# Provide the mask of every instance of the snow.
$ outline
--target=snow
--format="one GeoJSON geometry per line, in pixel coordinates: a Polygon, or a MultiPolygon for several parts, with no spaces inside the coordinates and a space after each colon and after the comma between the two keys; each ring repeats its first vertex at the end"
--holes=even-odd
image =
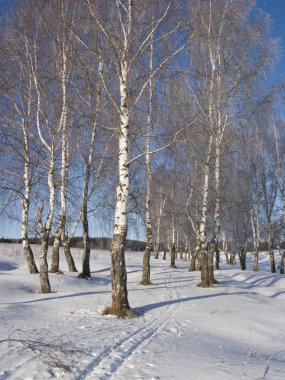
{"type": "MultiPolygon", "coordinates": [[[[247,271],[241,271],[238,266],[221,265],[222,270],[216,271],[216,277],[220,283],[211,289],[198,288],[199,272],[191,273],[187,271],[189,263],[177,259],[177,269],[169,269],[169,261],[152,259],[151,279],[155,285],[144,287],[139,284],[141,277],[142,253],[126,252],[128,279],[129,303],[140,316],[133,319],[117,319],[111,316],[101,316],[102,311],[111,301],[110,254],[105,251],[92,251],[92,280],[88,281],[77,278],[75,273],[65,271],[63,275],[50,275],[53,294],[43,295],[38,293],[39,285],[38,275],[29,275],[21,246],[0,244],[0,341],[0,379],[91,379],[167,380],[172,379],[186,380],[261,379],[285,380],[285,275],[270,274],[268,255],[262,252],[260,260],[260,273],[251,272],[252,261],[249,255],[247,271]]],[[[80,250],[74,250],[73,254],[80,269],[81,254],[80,250]]],[[[61,269],[68,269],[61,253],[61,269]]],[[[39,247],[32,247],[37,252],[39,247]]]]}

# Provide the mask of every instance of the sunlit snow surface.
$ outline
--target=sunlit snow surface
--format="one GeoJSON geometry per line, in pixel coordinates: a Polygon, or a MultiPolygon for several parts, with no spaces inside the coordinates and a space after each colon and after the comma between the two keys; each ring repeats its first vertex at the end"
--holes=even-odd
{"type": "MultiPolygon", "coordinates": [[[[111,301],[110,257],[108,252],[92,251],[92,281],[76,279],[77,274],[65,272],[61,275],[50,275],[53,293],[48,295],[38,294],[38,275],[29,275],[20,245],[1,244],[0,249],[0,341],[0,379],[31,379],[38,380],[54,378],[65,379],[165,380],[172,379],[183,380],[264,379],[285,380],[285,275],[269,274],[269,260],[265,253],[260,255],[260,273],[252,272],[252,261],[249,254],[247,271],[241,272],[238,266],[231,267],[222,263],[220,271],[216,271],[216,277],[220,283],[211,289],[198,289],[199,273],[187,273],[189,263],[177,259],[177,269],[170,269],[168,260],[151,260],[151,279],[155,285],[144,287],[140,285],[141,275],[142,253],[126,253],[130,305],[139,315],[137,319],[121,320],[109,316],[101,317],[101,312],[111,301]]],[[[74,250],[75,259],[80,270],[80,250],[74,250]]],[[[63,254],[61,258],[61,269],[67,270],[63,254]]],[[[279,265],[280,257],[276,253],[276,260],[279,265]]],[[[36,253],[39,247],[33,247],[36,253]]]]}

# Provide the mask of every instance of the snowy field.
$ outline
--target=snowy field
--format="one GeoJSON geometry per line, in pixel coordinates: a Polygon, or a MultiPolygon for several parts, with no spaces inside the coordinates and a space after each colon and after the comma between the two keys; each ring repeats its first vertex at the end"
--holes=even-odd
{"type": "MultiPolygon", "coordinates": [[[[177,269],[169,269],[169,261],[152,260],[151,278],[155,285],[146,287],[140,286],[142,253],[126,253],[130,305],[138,312],[139,317],[131,320],[121,320],[108,316],[102,317],[100,313],[111,301],[110,257],[108,252],[92,251],[92,281],[76,279],[76,274],[49,275],[54,293],[47,295],[38,294],[38,275],[29,275],[20,245],[1,244],[0,252],[0,380],[9,379],[21,380],[30,379],[38,380],[55,378],[66,379],[167,380],[172,379],[183,380],[264,379],[285,380],[285,275],[268,273],[269,263],[266,253],[261,255],[260,273],[251,272],[252,262],[248,259],[248,270],[242,273],[237,266],[233,267],[222,264],[222,270],[215,272],[220,284],[210,289],[196,288],[200,274],[187,272],[189,263],[177,260],[177,269]]],[[[80,269],[80,250],[74,250],[75,259],[80,269]]],[[[61,257],[61,269],[66,270],[64,259],[61,257]]],[[[276,254],[277,264],[280,258],[276,254]]]]}

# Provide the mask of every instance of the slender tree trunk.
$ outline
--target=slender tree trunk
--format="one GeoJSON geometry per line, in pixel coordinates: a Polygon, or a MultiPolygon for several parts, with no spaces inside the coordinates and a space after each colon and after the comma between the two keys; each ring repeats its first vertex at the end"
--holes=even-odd
{"type": "Polygon", "coordinates": [[[50,149],[50,160],[48,176],[49,196],[49,210],[45,226],[42,222],[42,217],[43,205],[38,212],[38,221],[42,226],[41,231],[41,247],[39,256],[40,270],[40,293],[51,293],[51,288],[48,276],[48,267],[47,260],[48,246],[49,238],[53,220],[55,200],[55,190],[54,177],[55,155],[55,142],[54,137],[50,149]]]}
{"type": "Polygon", "coordinates": [[[216,150],[215,155],[215,201],[214,224],[214,234],[213,238],[215,246],[216,260],[216,269],[219,269],[220,255],[218,244],[218,238],[220,227],[220,159],[221,153],[220,149],[221,137],[221,120],[220,113],[219,111],[218,124],[218,129],[217,134],[215,140],[215,146],[216,150]]]}
{"type": "Polygon", "coordinates": [[[209,287],[210,285],[208,275],[209,274],[208,265],[207,249],[206,240],[206,224],[208,209],[209,186],[210,164],[213,142],[213,134],[211,133],[209,138],[207,154],[205,165],[205,167],[203,193],[202,215],[201,220],[199,227],[199,238],[201,250],[201,281],[197,286],[204,287],[209,287]]]}
{"type": "MultiPolygon", "coordinates": [[[[91,166],[92,164],[95,146],[97,125],[98,125],[99,112],[101,107],[101,99],[102,85],[101,81],[98,82],[97,93],[98,91],[96,102],[96,115],[93,124],[91,135],[91,139],[90,146],[87,159],[84,160],[85,170],[83,191],[82,198],[81,217],[82,221],[83,239],[83,248],[82,271],[77,277],[87,279],[91,278],[90,263],[90,239],[89,234],[88,211],[88,206],[89,184],[91,173],[91,166]]],[[[98,67],[98,78],[103,77],[102,70],[103,64],[100,60],[98,67]]],[[[101,165],[103,162],[101,160],[101,165]]]]}
{"type": "Polygon", "coordinates": [[[30,166],[30,149],[28,133],[27,126],[24,119],[22,122],[22,126],[24,138],[24,173],[23,178],[25,190],[24,197],[22,201],[22,222],[21,231],[22,243],[25,256],[27,261],[30,274],[34,274],[38,273],[38,270],[34,258],[33,252],[30,246],[28,238],[28,220],[29,216],[30,196],[31,188],[29,176],[30,166]]]}
{"type": "Polygon", "coordinates": [[[272,238],[272,234],[271,223],[268,223],[268,252],[270,257],[271,273],[276,273],[276,269],[274,253],[273,248],[272,238]]]}
{"type": "Polygon", "coordinates": [[[223,252],[226,258],[226,264],[230,264],[229,255],[227,251],[228,246],[227,245],[227,240],[225,232],[223,230],[223,252]]]}
{"type": "Polygon", "coordinates": [[[254,272],[258,272],[259,268],[259,251],[260,250],[256,249],[254,251],[254,263],[253,270],[254,272]]]}
{"type": "Polygon", "coordinates": [[[69,272],[78,272],[76,268],[74,260],[71,253],[70,244],[70,239],[66,237],[65,238],[62,243],[66,260],[68,265],[68,268],[69,272]]]}
{"type": "Polygon", "coordinates": [[[240,264],[241,271],[242,270],[246,270],[246,252],[244,248],[241,248],[238,254],[239,254],[240,264]]]}
{"type": "Polygon", "coordinates": [[[175,262],[176,254],[176,250],[175,243],[173,243],[171,247],[171,259],[170,268],[176,268],[175,262]]]}
{"type": "Polygon", "coordinates": [[[230,254],[230,265],[235,265],[236,263],[235,256],[237,255],[233,254],[230,254]]]}
{"type": "MultiPolygon", "coordinates": [[[[141,283],[143,285],[151,285],[150,276],[150,258],[152,243],[152,228],[151,211],[150,213],[151,205],[151,182],[152,178],[151,167],[151,156],[150,151],[151,135],[152,113],[153,86],[153,81],[154,80],[150,79],[149,84],[149,98],[148,115],[146,137],[146,142],[145,146],[146,152],[145,158],[146,170],[146,198],[145,202],[146,212],[146,244],[144,253],[143,264],[142,278],[141,283]]],[[[150,78],[153,71],[153,56],[154,52],[153,47],[153,33],[151,34],[150,55],[150,78]]]]}
{"type": "Polygon", "coordinates": [[[198,252],[196,250],[193,252],[191,252],[190,265],[188,271],[191,272],[195,271],[196,269],[196,263],[198,252]]]}
{"type": "Polygon", "coordinates": [[[180,258],[179,256],[180,260],[183,260],[184,256],[183,255],[183,245],[181,241],[179,246],[180,258]]]}
{"type": "Polygon", "coordinates": [[[49,280],[48,271],[47,255],[48,249],[49,232],[44,228],[42,232],[41,242],[41,246],[39,255],[40,273],[40,292],[45,294],[46,293],[51,293],[51,288],[49,280]]]}
{"type": "Polygon", "coordinates": [[[39,273],[34,258],[33,252],[31,248],[30,244],[27,238],[22,238],[22,243],[25,256],[27,261],[30,274],[35,274],[39,273]]]}
{"type": "Polygon", "coordinates": [[[56,234],[54,240],[54,242],[52,250],[51,263],[51,267],[50,272],[53,273],[63,274],[63,273],[59,268],[59,256],[60,240],[58,234],[56,234]]]}
{"type": "Polygon", "coordinates": [[[216,248],[216,244],[214,241],[213,243],[209,245],[208,252],[208,281],[210,286],[213,286],[211,285],[215,284],[219,282],[214,278],[214,253],[216,248]]]}
{"type": "MultiPolygon", "coordinates": [[[[150,158],[150,154],[146,154],[147,177],[146,194],[146,243],[143,260],[143,267],[141,285],[151,285],[150,276],[150,258],[152,243],[152,234],[151,217],[150,210],[151,198],[150,200],[151,192],[151,175],[150,158]]],[[[148,152],[150,148],[150,140],[148,136],[147,138],[146,148],[148,152]]]]}
{"type": "Polygon", "coordinates": [[[167,250],[167,245],[166,243],[164,250],[163,256],[163,260],[166,260],[167,250]]]}
{"type": "Polygon", "coordinates": [[[78,277],[81,278],[87,279],[91,278],[90,263],[90,246],[89,229],[87,213],[87,204],[85,203],[82,208],[82,217],[83,237],[83,254],[82,267],[82,271],[79,275],[78,277]]]}
{"type": "MultiPolygon", "coordinates": [[[[77,272],[69,247],[68,238],[65,234],[66,222],[66,212],[67,214],[66,205],[67,194],[68,174],[68,137],[67,114],[67,92],[66,88],[67,72],[67,52],[65,30],[65,25],[63,25],[61,53],[62,54],[61,61],[62,68],[61,73],[61,81],[62,103],[61,114],[59,124],[59,129],[61,129],[61,171],[60,200],[60,208],[59,219],[57,229],[55,236],[54,247],[52,257],[51,273],[59,273],[59,248],[60,242],[63,246],[69,270],[77,272]]],[[[62,13],[63,21],[66,16],[62,13]]]]}
{"type": "Polygon", "coordinates": [[[198,287],[204,287],[202,288],[210,287],[208,269],[208,257],[207,252],[204,248],[202,251],[201,249],[201,281],[198,285],[198,287]]]}
{"type": "Polygon", "coordinates": [[[252,206],[251,211],[251,220],[253,237],[254,255],[254,263],[253,270],[254,272],[258,272],[259,256],[259,248],[258,250],[259,243],[258,241],[256,229],[254,221],[254,211],[252,206]]]}
{"type": "Polygon", "coordinates": [[[276,269],[275,262],[274,254],[273,250],[271,250],[269,256],[270,254],[270,261],[271,269],[271,273],[276,273],[276,269]]]}
{"type": "MultiPolygon", "coordinates": [[[[176,262],[175,264],[176,258],[176,254],[175,237],[175,230],[174,215],[174,211],[172,211],[171,219],[172,231],[172,244],[170,250],[170,268],[176,268],[176,262]]],[[[172,189],[172,200],[174,199],[174,195],[173,188],[172,189]]]]}
{"type": "Polygon", "coordinates": [[[27,193],[27,188],[26,191],[25,197],[23,200],[22,221],[22,243],[25,256],[27,261],[30,274],[34,274],[38,273],[38,271],[34,258],[33,252],[30,245],[28,238],[28,220],[29,200],[29,196],[27,193]]]}
{"type": "Polygon", "coordinates": [[[229,266],[230,262],[228,253],[224,251],[224,252],[226,259],[226,264],[228,264],[229,266]]]}
{"type": "Polygon", "coordinates": [[[285,252],[283,252],[281,256],[280,267],[280,274],[284,274],[284,266],[285,252]]]}
{"type": "Polygon", "coordinates": [[[158,259],[159,257],[159,243],[157,243],[157,240],[154,244],[154,259],[158,259]]]}
{"type": "MultiPolygon", "coordinates": [[[[146,155],[147,174],[147,178],[146,199],[146,243],[143,260],[143,267],[141,285],[151,285],[150,276],[150,258],[152,243],[152,229],[151,222],[150,207],[151,199],[150,201],[151,191],[151,175],[150,158],[150,154],[146,155]]],[[[150,141],[147,137],[148,141],[146,145],[149,152],[150,145],[150,141]]]]}
{"type": "Polygon", "coordinates": [[[167,195],[162,199],[162,190],[160,191],[159,202],[159,207],[158,212],[156,218],[156,239],[154,253],[154,258],[157,259],[158,259],[159,255],[160,241],[161,220],[161,219],[164,209],[166,203],[167,195]]]}
{"type": "Polygon", "coordinates": [[[193,251],[191,252],[190,265],[188,271],[191,272],[195,271],[196,269],[196,262],[198,255],[200,251],[199,235],[196,234],[196,245],[194,253],[193,251]]]}
{"type": "Polygon", "coordinates": [[[260,234],[260,194],[258,191],[257,200],[257,205],[256,214],[254,209],[254,205],[252,202],[250,215],[251,217],[251,222],[253,238],[254,252],[254,263],[253,270],[254,272],[258,272],[259,268],[258,269],[259,263],[259,254],[260,234]]]}

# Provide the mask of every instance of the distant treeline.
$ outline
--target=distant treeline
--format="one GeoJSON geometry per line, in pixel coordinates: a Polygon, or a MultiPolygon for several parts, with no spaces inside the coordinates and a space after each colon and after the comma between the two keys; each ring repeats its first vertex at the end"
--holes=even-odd
{"type": "MultiPolygon", "coordinates": [[[[90,238],[90,243],[91,249],[96,249],[109,250],[111,244],[112,238],[104,237],[94,238],[90,238]]],[[[145,242],[141,241],[133,240],[126,240],[126,250],[135,251],[144,251],[145,247],[145,242]]],[[[83,248],[83,241],[82,237],[73,237],[70,241],[70,246],[76,248],[83,248]]],[[[21,239],[5,238],[0,238],[0,243],[16,243],[21,244],[22,240],[21,239]]],[[[29,238],[30,244],[36,244],[40,245],[40,238],[29,238]]],[[[54,235],[49,240],[49,245],[52,246],[54,241],[54,235]]]]}
{"type": "MultiPolygon", "coordinates": [[[[111,243],[112,239],[105,237],[97,237],[95,238],[90,238],[91,249],[109,250],[111,243]]],[[[145,242],[141,241],[133,240],[126,240],[126,250],[133,251],[144,251],[145,247],[145,242]]],[[[70,242],[70,246],[74,248],[83,248],[83,241],[82,237],[73,237],[70,242]]],[[[14,243],[21,244],[22,240],[21,239],[5,238],[0,238],[0,243],[14,243]]],[[[260,251],[268,251],[268,242],[260,242],[260,251]]],[[[30,238],[29,240],[31,244],[36,244],[40,245],[40,238],[30,238]]],[[[274,249],[285,249],[285,240],[280,245],[274,244],[274,249]]],[[[165,251],[165,243],[160,243],[160,251],[165,251]]],[[[49,245],[52,246],[54,241],[54,235],[49,240],[49,245]]],[[[234,249],[229,241],[228,248],[229,253],[234,249]]],[[[247,248],[248,251],[253,251],[253,247],[250,243],[247,248]]],[[[220,244],[220,248],[222,251],[222,241],[220,244]]],[[[183,243],[183,247],[185,246],[183,243]]],[[[169,246],[166,250],[168,250],[169,246]]]]}

